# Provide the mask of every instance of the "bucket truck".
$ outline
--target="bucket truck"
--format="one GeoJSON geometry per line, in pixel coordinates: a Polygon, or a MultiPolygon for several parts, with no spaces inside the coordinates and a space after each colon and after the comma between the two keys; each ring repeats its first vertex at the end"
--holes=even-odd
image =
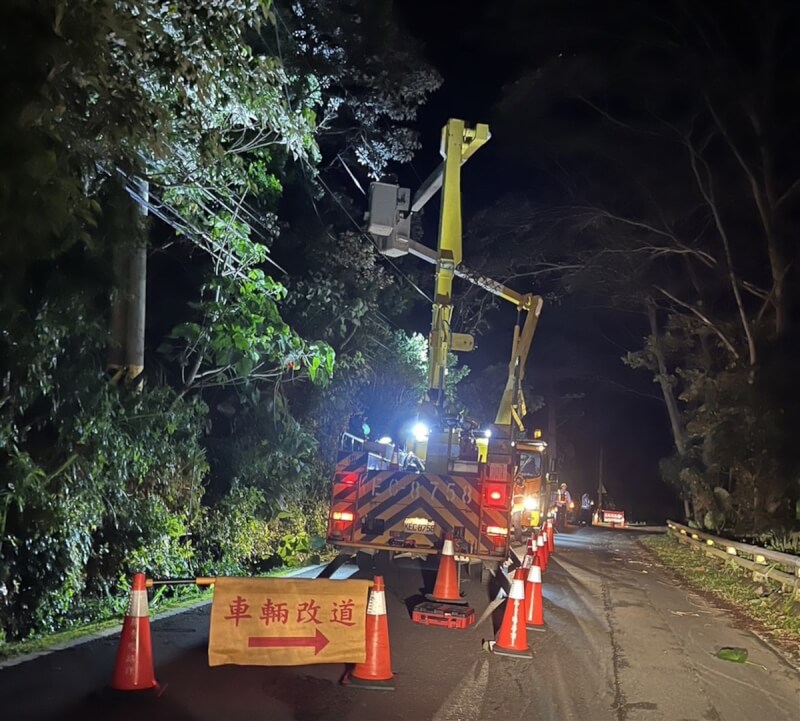
{"type": "Polygon", "coordinates": [[[522,426],[524,406],[521,390],[525,361],[542,307],[540,296],[520,294],[489,278],[463,268],[460,175],[462,166],[490,137],[488,126],[466,127],[464,121],[451,118],[442,131],[441,154],[444,162],[424,183],[412,199],[409,189],[385,183],[371,184],[366,227],[383,254],[394,257],[410,254],[436,265],[435,288],[429,339],[428,388],[420,413],[427,423],[416,426],[414,439],[403,448],[395,444],[368,441],[344,433],[334,475],[327,541],[340,550],[340,559],[351,552],[437,554],[446,533],[453,533],[457,560],[498,565],[508,557],[512,514],[519,494],[514,491],[522,453],[526,453],[525,473],[534,468],[533,454],[540,453],[537,446],[519,445],[514,429],[522,426]],[[486,438],[473,457],[462,452],[465,431],[444,414],[447,353],[473,350],[473,336],[451,331],[453,278],[460,277],[516,305],[519,311],[509,368],[509,376],[490,438],[486,438]],[[410,238],[411,219],[440,188],[442,192],[437,249],[428,248],[410,238]],[[522,313],[528,314],[523,325],[518,322],[522,313]]]}

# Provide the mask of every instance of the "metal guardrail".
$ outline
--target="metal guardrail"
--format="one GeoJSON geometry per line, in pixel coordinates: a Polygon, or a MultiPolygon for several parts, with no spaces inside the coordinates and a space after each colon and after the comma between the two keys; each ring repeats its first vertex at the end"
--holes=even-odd
{"type": "Polygon", "coordinates": [[[721,538],[681,524],[667,520],[667,526],[678,540],[706,553],[737,565],[751,572],[755,581],[772,580],[780,584],[784,592],[793,593],[796,598],[800,599],[800,557],[753,545],[721,538]]]}

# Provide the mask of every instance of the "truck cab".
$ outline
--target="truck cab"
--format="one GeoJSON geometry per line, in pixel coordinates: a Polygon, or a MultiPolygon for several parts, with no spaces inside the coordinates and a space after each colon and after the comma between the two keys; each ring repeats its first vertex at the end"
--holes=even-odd
{"type": "Polygon", "coordinates": [[[547,480],[547,443],[539,438],[534,440],[520,439],[514,441],[514,487],[512,501],[512,521],[516,541],[521,541],[523,533],[538,527],[546,514],[548,493],[547,480]]]}

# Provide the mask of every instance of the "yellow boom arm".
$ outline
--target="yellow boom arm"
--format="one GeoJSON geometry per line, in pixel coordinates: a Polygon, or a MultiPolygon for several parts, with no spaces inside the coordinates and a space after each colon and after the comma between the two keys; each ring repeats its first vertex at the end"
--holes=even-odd
{"type": "Polygon", "coordinates": [[[436,263],[435,293],[429,342],[428,384],[430,400],[442,405],[444,401],[445,375],[448,354],[449,350],[462,351],[472,350],[474,339],[469,335],[451,333],[452,305],[452,288],[456,270],[462,259],[462,232],[460,175],[461,167],[489,138],[489,127],[479,123],[474,129],[466,128],[463,120],[450,119],[442,132],[441,154],[444,159],[441,207],[436,263]]]}

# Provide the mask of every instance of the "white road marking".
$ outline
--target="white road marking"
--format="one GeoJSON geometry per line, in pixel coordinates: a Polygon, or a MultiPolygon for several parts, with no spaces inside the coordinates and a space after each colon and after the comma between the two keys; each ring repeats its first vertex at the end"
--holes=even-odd
{"type": "Polygon", "coordinates": [[[489,664],[488,657],[484,657],[475,662],[459,684],[451,693],[433,717],[431,721],[479,721],[482,717],[482,706],[489,679],[489,664]]]}

